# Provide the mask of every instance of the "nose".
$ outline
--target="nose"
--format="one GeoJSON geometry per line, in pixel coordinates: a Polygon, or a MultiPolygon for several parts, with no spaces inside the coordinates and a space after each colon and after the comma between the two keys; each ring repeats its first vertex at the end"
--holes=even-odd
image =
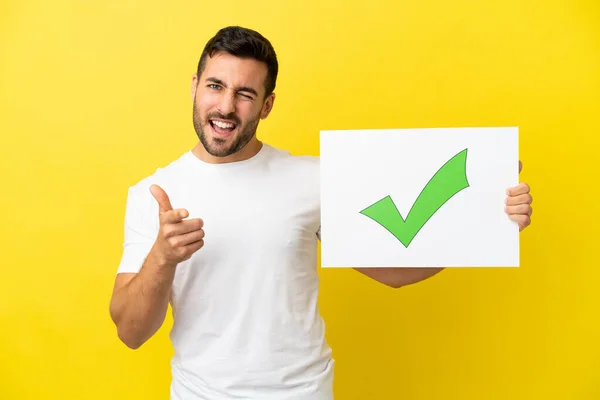
{"type": "Polygon", "coordinates": [[[220,98],[218,108],[219,112],[225,116],[234,113],[236,107],[235,102],[235,96],[229,91],[223,91],[223,92],[220,98]]]}

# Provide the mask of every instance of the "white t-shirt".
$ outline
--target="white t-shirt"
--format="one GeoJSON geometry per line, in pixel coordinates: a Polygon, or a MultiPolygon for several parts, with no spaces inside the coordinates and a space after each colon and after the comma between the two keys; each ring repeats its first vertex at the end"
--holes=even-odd
{"type": "Polygon", "coordinates": [[[191,218],[199,217],[204,220],[205,245],[188,260],[177,265],[171,300],[174,322],[170,335],[173,345],[171,396],[172,400],[227,399],[332,400],[333,360],[325,339],[324,324],[318,309],[317,241],[320,224],[319,158],[310,156],[295,156],[264,143],[258,154],[245,161],[221,164],[204,163],[190,152],[129,188],[126,211],[124,252],[117,272],[138,272],[155,240],[158,230],[158,205],[149,190],[151,184],[158,184],[166,191],[174,208],[187,208],[191,218]]]}

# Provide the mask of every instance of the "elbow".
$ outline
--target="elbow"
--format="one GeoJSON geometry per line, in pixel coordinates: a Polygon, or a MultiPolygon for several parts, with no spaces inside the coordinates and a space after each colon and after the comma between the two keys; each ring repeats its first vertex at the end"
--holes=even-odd
{"type": "Polygon", "coordinates": [[[113,316],[113,322],[114,322],[119,340],[129,348],[135,350],[141,347],[145,343],[146,339],[143,338],[137,333],[135,328],[131,326],[128,326],[121,321],[117,318],[113,316]]]}
{"type": "Polygon", "coordinates": [[[385,282],[385,284],[389,287],[394,289],[398,289],[402,287],[406,286],[406,284],[404,281],[400,280],[392,280],[394,281],[385,282]]]}
{"type": "Polygon", "coordinates": [[[129,349],[135,350],[139,348],[143,345],[145,341],[137,335],[135,327],[130,324],[126,324],[123,317],[117,308],[114,301],[110,305],[109,311],[111,320],[116,328],[117,336],[121,342],[125,344],[129,349]]]}
{"type": "Polygon", "coordinates": [[[145,342],[145,340],[134,335],[129,334],[122,329],[117,329],[117,334],[120,341],[124,343],[127,347],[133,350],[136,350],[140,348],[145,342]]]}
{"type": "Polygon", "coordinates": [[[405,276],[404,274],[400,274],[396,276],[392,276],[388,279],[382,282],[387,286],[394,289],[397,289],[412,285],[425,279],[426,278],[419,277],[419,279],[415,279],[411,276],[405,276]]]}
{"type": "Polygon", "coordinates": [[[140,348],[143,344],[143,342],[139,341],[126,341],[121,339],[122,341],[128,348],[132,350],[136,350],[140,348]]]}
{"type": "Polygon", "coordinates": [[[439,273],[444,268],[426,268],[418,267],[405,270],[401,270],[401,273],[395,274],[391,274],[388,278],[384,283],[388,286],[396,289],[407,286],[426,280],[439,273]]]}
{"type": "Polygon", "coordinates": [[[383,284],[388,287],[395,289],[398,289],[407,285],[408,284],[405,279],[404,280],[402,276],[397,276],[393,277],[388,277],[388,279],[379,280],[379,282],[383,284]]]}

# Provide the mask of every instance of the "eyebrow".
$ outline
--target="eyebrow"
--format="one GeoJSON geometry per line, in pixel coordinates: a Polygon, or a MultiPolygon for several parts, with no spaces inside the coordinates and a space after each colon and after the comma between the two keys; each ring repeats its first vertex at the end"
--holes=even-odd
{"type": "MultiPolygon", "coordinates": [[[[256,90],[250,87],[242,86],[238,87],[234,89],[238,92],[242,91],[243,92],[247,92],[253,94],[258,97],[258,94],[256,90]]],[[[227,86],[224,82],[217,78],[213,77],[207,77],[206,81],[214,83],[227,87],[227,86]]]]}

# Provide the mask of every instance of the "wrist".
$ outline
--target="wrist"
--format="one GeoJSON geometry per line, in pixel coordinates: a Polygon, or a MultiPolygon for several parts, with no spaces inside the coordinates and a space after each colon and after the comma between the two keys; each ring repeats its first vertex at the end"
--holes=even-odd
{"type": "Polygon", "coordinates": [[[174,270],[178,264],[167,259],[161,251],[154,246],[151,250],[148,256],[150,260],[158,269],[168,271],[174,270]]]}

